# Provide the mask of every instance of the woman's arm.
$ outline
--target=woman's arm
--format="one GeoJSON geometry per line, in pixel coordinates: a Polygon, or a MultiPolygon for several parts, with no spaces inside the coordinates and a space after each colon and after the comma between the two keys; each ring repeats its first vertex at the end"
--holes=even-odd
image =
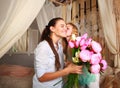
{"type": "Polygon", "coordinates": [[[66,68],[65,68],[62,70],[61,70],[54,72],[46,73],[42,76],[39,78],[37,79],[41,82],[43,82],[52,80],[57,78],[60,77],[67,75],[71,73],[83,74],[82,73],[82,66],[78,66],[73,64],[68,65],[66,68]]]}
{"type": "Polygon", "coordinates": [[[49,81],[55,79],[59,77],[61,77],[68,74],[68,72],[64,69],[62,70],[60,70],[56,72],[45,73],[44,75],[37,79],[41,82],[49,81]]]}

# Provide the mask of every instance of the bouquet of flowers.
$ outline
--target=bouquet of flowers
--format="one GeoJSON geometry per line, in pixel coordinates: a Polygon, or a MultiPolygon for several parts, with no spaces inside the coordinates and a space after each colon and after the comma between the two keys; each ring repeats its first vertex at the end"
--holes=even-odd
{"type": "Polygon", "coordinates": [[[79,88],[79,86],[89,84],[91,82],[95,81],[95,74],[97,74],[103,71],[107,68],[107,63],[102,57],[101,53],[102,49],[100,44],[92,39],[90,38],[88,38],[88,34],[86,32],[84,35],[76,37],[73,33],[71,40],[68,42],[69,46],[72,50],[72,62],[77,65],[83,65],[83,74],[70,74],[69,73],[68,78],[63,88],[79,88]]]}

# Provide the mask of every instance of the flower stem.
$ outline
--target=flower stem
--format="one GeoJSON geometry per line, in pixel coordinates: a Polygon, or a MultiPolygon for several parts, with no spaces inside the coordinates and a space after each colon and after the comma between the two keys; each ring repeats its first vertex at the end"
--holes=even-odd
{"type": "Polygon", "coordinates": [[[76,74],[75,77],[75,88],[79,88],[78,78],[78,74],[76,74]]]}

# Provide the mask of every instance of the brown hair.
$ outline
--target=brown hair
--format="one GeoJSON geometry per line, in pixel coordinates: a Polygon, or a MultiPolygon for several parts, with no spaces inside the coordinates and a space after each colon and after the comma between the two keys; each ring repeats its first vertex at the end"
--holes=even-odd
{"type": "Polygon", "coordinates": [[[55,26],[57,22],[57,21],[62,20],[64,20],[62,18],[59,17],[55,18],[54,18],[50,20],[48,24],[43,31],[41,37],[40,41],[46,40],[50,46],[55,56],[55,66],[58,71],[60,67],[59,56],[54,46],[52,39],[49,37],[51,33],[50,28],[51,26],[55,26]]]}
{"type": "MultiPolygon", "coordinates": [[[[72,50],[68,47],[68,42],[66,38],[63,38],[62,41],[63,47],[63,51],[65,55],[65,60],[67,60],[68,56],[68,51],[71,55],[72,50]]],[[[74,24],[70,22],[68,23],[67,24],[67,25],[71,25],[73,27],[72,30],[72,34],[75,34],[77,37],[79,35],[77,26],[74,24]]],[[[72,37],[72,36],[71,35],[71,37],[72,37]]]]}

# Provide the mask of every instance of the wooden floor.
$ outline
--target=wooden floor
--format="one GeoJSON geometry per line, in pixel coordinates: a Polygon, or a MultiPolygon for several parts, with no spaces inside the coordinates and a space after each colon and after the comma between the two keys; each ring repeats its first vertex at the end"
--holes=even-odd
{"type": "MultiPolygon", "coordinates": [[[[0,65],[0,88],[32,88],[32,80],[34,72],[34,69],[31,67],[26,67],[18,65],[0,65]]],[[[102,81],[100,88],[120,88],[120,71],[119,74],[115,75],[112,75],[112,69],[110,68],[108,68],[105,73],[104,75],[101,75],[101,79],[103,76],[104,80],[100,79],[100,81],[102,81]]]]}
{"type": "Polygon", "coordinates": [[[0,88],[32,88],[32,78],[34,73],[33,68],[20,66],[18,65],[0,65],[0,88]]]}

